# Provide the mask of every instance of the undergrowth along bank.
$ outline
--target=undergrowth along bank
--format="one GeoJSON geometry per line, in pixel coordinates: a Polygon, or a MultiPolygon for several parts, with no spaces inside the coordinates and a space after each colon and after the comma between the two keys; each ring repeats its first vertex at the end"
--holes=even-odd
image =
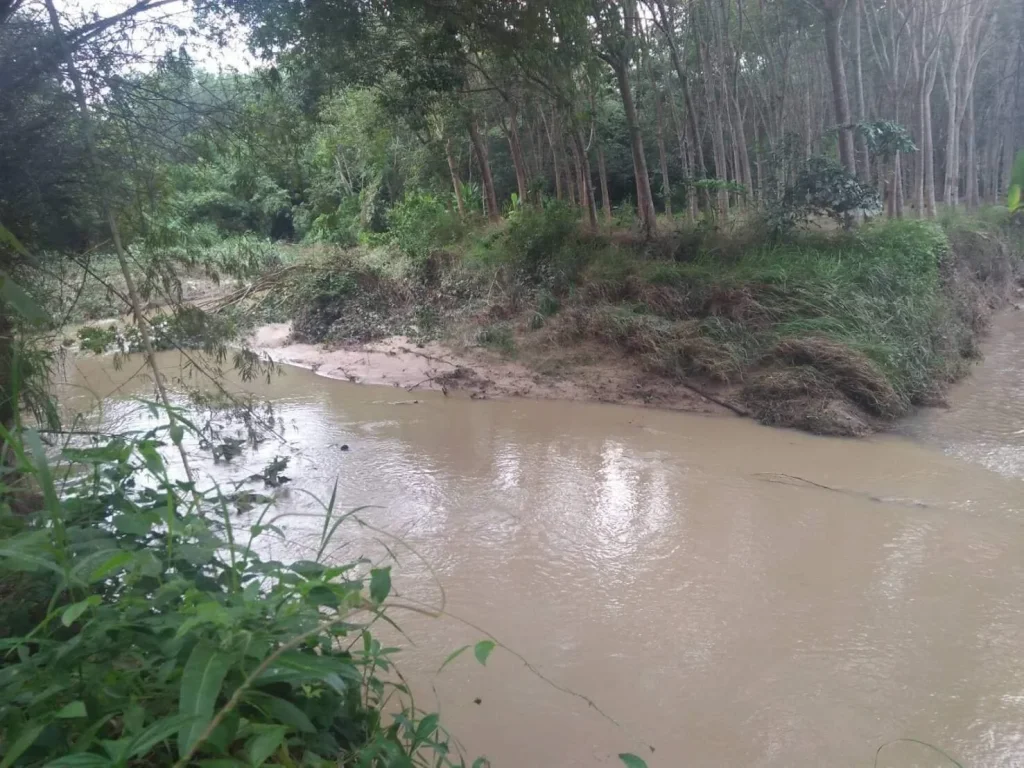
{"type": "Polygon", "coordinates": [[[434,338],[457,332],[508,357],[524,346],[569,347],[585,342],[610,347],[632,358],[648,376],[711,384],[765,423],[831,434],[861,434],[904,415],[912,405],[938,403],[947,384],[968,372],[991,313],[1015,288],[1024,235],[1004,209],[944,217],[941,221],[879,220],[850,231],[805,231],[769,238],[756,222],[727,231],[688,229],[669,230],[656,240],[643,240],[627,230],[588,230],[567,207],[556,205],[519,211],[508,224],[469,231],[453,244],[407,253],[398,246],[319,251],[282,291],[299,341],[363,341],[395,332],[434,338]]]}
{"type": "Polygon", "coordinates": [[[915,405],[940,402],[945,385],[968,372],[991,313],[1015,287],[1024,234],[1006,209],[988,208],[973,214],[946,214],[937,222],[889,219],[869,222],[853,230],[795,231],[772,235],[757,218],[725,229],[666,221],[658,239],[645,239],[626,228],[589,229],[580,222],[578,211],[554,200],[523,208],[502,223],[457,222],[448,211],[422,206],[405,211],[402,226],[349,249],[328,245],[278,246],[279,256],[266,257],[265,285],[220,309],[235,330],[260,322],[290,320],[296,341],[319,343],[359,343],[398,333],[420,340],[459,338],[530,365],[530,348],[553,354],[585,344],[628,356],[645,377],[708,385],[764,423],[832,434],[860,434],[885,425],[915,405]]]}

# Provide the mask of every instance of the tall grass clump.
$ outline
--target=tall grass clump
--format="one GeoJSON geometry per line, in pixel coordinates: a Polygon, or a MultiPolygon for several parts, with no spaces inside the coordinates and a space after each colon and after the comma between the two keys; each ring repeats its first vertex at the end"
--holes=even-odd
{"type": "Polygon", "coordinates": [[[937,370],[942,367],[942,352],[937,343],[949,318],[941,288],[941,267],[950,250],[941,228],[925,222],[887,221],[868,225],[855,232],[796,236],[786,243],[768,244],[749,249],[730,262],[702,259],[691,265],[678,265],[670,276],[674,283],[688,283],[702,298],[704,313],[741,322],[714,328],[717,336],[723,341],[734,335],[751,362],[781,354],[778,345],[785,340],[815,338],[838,341],[879,368],[898,395],[901,409],[929,388],[937,370]]]}

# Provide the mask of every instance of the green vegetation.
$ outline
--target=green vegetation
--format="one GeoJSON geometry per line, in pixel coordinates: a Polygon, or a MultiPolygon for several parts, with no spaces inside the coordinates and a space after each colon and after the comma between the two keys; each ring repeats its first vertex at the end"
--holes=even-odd
{"type": "Polygon", "coordinates": [[[7,466],[0,515],[0,650],[0,727],[4,734],[3,765],[97,766],[218,764],[238,766],[283,765],[464,765],[436,714],[420,711],[394,665],[397,649],[382,646],[372,627],[391,612],[390,568],[374,568],[364,561],[339,564],[323,560],[328,541],[353,514],[337,511],[334,499],[322,509],[321,543],[314,559],[283,564],[258,557],[260,537],[281,536],[282,517],[269,500],[247,492],[225,496],[216,487],[205,491],[173,478],[160,449],[190,438],[180,427],[166,426],[146,433],[95,440],[79,447],[67,445],[56,455],[45,449],[38,432],[4,433],[14,461],[7,466]]]}

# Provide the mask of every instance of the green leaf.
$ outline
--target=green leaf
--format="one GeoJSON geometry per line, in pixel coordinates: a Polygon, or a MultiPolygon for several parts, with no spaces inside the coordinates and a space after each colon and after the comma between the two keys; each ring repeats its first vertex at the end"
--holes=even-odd
{"type": "Polygon", "coordinates": [[[487,757],[482,756],[475,759],[472,765],[472,768],[490,768],[491,764],[487,757]]]}
{"type": "Polygon", "coordinates": [[[429,714],[420,721],[416,728],[414,740],[417,744],[425,742],[434,732],[438,726],[438,714],[429,714]]]}
{"type": "Polygon", "coordinates": [[[251,768],[259,768],[279,747],[284,741],[288,728],[282,725],[273,727],[249,739],[246,745],[246,752],[251,768]]]}
{"type": "Polygon", "coordinates": [[[627,768],[647,768],[647,764],[644,760],[633,754],[629,753],[620,753],[618,756],[619,758],[627,768]]]}
{"type": "Polygon", "coordinates": [[[69,627],[87,610],[92,606],[100,602],[100,597],[94,595],[87,599],[73,604],[64,610],[61,619],[63,626],[69,627]]]}
{"type": "Polygon", "coordinates": [[[157,745],[168,740],[196,718],[191,715],[183,715],[179,714],[163,718],[152,723],[135,736],[128,746],[128,757],[132,758],[145,756],[157,745]]]}
{"type": "Polygon", "coordinates": [[[107,757],[93,753],[85,752],[65,755],[49,762],[45,764],[45,768],[106,768],[113,765],[112,761],[107,757]]]}
{"type": "Polygon", "coordinates": [[[315,680],[325,682],[340,693],[346,688],[341,678],[361,683],[363,677],[350,660],[334,656],[329,656],[297,651],[290,651],[283,654],[261,675],[257,678],[257,682],[263,684],[278,682],[303,682],[315,680]]]}
{"type": "Polygon", "coordinates": [[[386,598],[390,592],[391,586],[391,567],[371,569],[370,592],[371,599],[376,603],[382,603],[386,598]]]}
{"type": "Polygon", "coordinates": [[[63,578],[64,574],[63,570],[54,562],[38,556],[12,550],[8,549],[0,548],[0,558],[5,558],[13,561],[7,566],[17,570],[32,571],[42,568],[50,571],[63,578]],[[25,566],[35,566],[33,567],[23,567],[25,566]]]}
{"type": "Polygon", "coordinates": [[[26,256],[30,255],[21,243],[7,228],[0,224],[0,245],[4,245],[8,247],[21,255],[26,256]]]}
{"type": "Polygon", "coordinates": [[[1015,212],[1021,205],[1022,189],[1022,185],[1018,184],[1010,185],[1007,202],[1007,207],[1011,213],[1015,212]]]}
{"type": "Polygon", "coordinates": [[[173,444],[180,445],[182,441],[184,432],[183,427],[176,423],[170,425],[169,432],[173,444]]]}
{"type": "Polygon", "coordinates": [[[482,665],[486,665],[489,656],[494,649],[496,645],[495,641],[491,640],[484,640],[477,643],[474,647],[474,654],[478,662],[482,665]]]}
{"type": "Polygon", "coordinates": [[[85,703],[79,700],[71,702],[57,711],[54,717],[58,719],[69,719],[87,717],[87,712],[85,703]]]}
{"type": "Polygon", "coordinates": [[[114,517],[112,521],[113,525],[119,532],[134,536],[144,536],[150,533],[154,525],[154,521],[147,515],[139,513],[122,513],[114,517]]]}
{"type": "Polygon", "coordinates": [[[289,701],[261,692],[250,692],[246,698],[273,720],[288,726],[302,733],[314,733],[316,729],[309,717],[300,709],[289,701]]]}
{"type": "Polygon", "coordinates": [[[35,300],[26,293],[23,288],[8,275],[0,275],[0,295],[14,310],[18,314],[31,323],[41,323],[47,319],[47,315],[35,300]]]}
{"type": "Polygon", "coordinates": [[[469,648],[469,645],[464,645],[451,653],[444,661],[438,669],[436,674],[439,674],[449,664],[457,658],[469,648]]]}
{"type": "Polygon", "coordinates": [[[179,699],[179,714],[193,716],[193,720],[181,727],[178,733],[178,750],[181,755],[187,753],[206,728],[213,716],[215,706],[225,677],[230,667],[230,659],[223,653],[205,644],[198,644],[192,651],[183,670],[179,699]]]}
{"type": "Polygon", "coordinates": [[[123,551],[118,551],[93,570],[89,577],[90,583],[102,580],[111,573],[131,561],[133,557],[133,552],[123,551]]]}
{"type": "Polygon", "coordinates": [[[61,517],[62,511],[58,498],[44,447],[38,432],[32,429],[27,429],[24,433],[23,438],[25,443],[31,450],[39,484],[43,493],[46,508],[54,521],[61,517]]]}
{"type": "Polygon", "coordinates": [[[44,724],[38,723],[31,723],[26,727],[6,750],[2,761],[0,761],[0,768],[10,768],[26,750],[32,746],[44,728],[44,724]]]}

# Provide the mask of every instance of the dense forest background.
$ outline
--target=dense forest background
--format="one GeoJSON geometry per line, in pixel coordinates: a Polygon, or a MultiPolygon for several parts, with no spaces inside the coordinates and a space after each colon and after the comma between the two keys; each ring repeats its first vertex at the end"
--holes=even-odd
{"type": "Polygon", "coordinates": [[[547,196],[579,207],[593,224],[611,219],[654,233],[659,212],[693,220],[770,209],[800,182],[840,198],[849,175],[865,186],[848,206],[869,211],[882,204],[889,215],[932,217],[940,206],[971,208],[1004,200],[1016,151],[1024,142],[1024,7],[1011,0],[780,0],[514,3],[420,2],[285,3],[226,0],[161,17],[163,2],[152,0],[104,16],[8,1],[0,15],[0,221],[26,246],[39,251],[84,251],[111,237],[95,196],[103,195],[127,241],[169,246],[246,233],[270,238],[355,244],[362,233],[409,229],[407,236],[425,235],[442,209],[491,219],[547,196]],[[194,62],[186,41],[219,36],[240,22],[263,65],[248,73],[215,72],[194,62]],[[88,157],[65,53],[73,59],[93,121],[97,155],[88,157]]]}

